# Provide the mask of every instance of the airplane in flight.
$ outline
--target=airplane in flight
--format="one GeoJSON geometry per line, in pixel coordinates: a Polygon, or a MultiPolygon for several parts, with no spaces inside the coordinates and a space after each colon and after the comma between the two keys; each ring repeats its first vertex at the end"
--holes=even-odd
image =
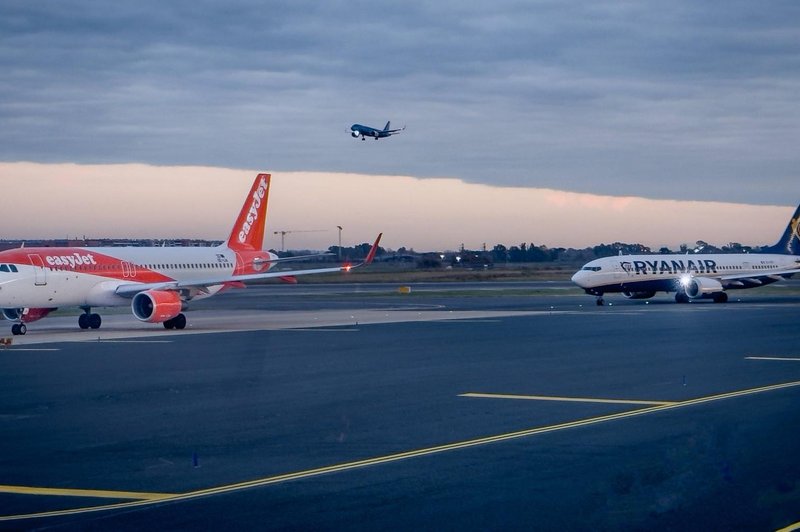
{"type": "Polygon", "coordinates": [[[245,282],[269,278],[279,278],[291,282],[299,275],[344,272],[372,262],[382,235],[378,235],[365,260],[360,264],[290,271],[268,271],[278,263],[300,257],[282,259],[268,251],[262,250],[271,174],[257,174],[226,242],[219,246],[205,248],[153,247],[23,247],[0,252],[0,311],[5,319],[13,321],[12,335],[24,335],[27,331],[27,324],[45,317],[59,307],[78,307],[83,310],[78,319],[80,329],[98,329],[101,325],[101,315],[92,312],[93,307],[130,306],[134,317],[142,322],[161,323],[167,329],[185,329],[186,317],[182,312],[190,301],[210,297],[229,288],[243,288],[245,282]]]}
{"type": "Polygon", "coordinates": [[[676,293],[675,300],[679,303],[684,303],[697,299],[711,299],[715,302],[722,303],[728,300],[727,290],[744,289],[767,285],[790,277],[800,271],[800,205],[798,207],[778,242],[759,253],[745,254],[665,254],[616,256],[597,259],[588,263],[572,276],[572,281],[583,289],[586,293],[597,297],[597,305],[604,305],[603,295],[607,293],[621,293],[629,299],[649,299],[659,291],[676,293]]]}
{"type": "Polygon", "coordinates": [[[376,140],[387,137],[405,130],[405,126],[399,129],[390,129],[391,125],[390,121],[388,121],[382,130],[359,124],[353,124],[350,128],[352,137],[357,138],[361,137],[362,140],[366,140],[366,137],[372,137],[376,140]]]}

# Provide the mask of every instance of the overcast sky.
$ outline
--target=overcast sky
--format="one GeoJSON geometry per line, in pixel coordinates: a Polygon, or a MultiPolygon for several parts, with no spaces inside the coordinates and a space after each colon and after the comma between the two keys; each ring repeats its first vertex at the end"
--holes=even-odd
{"type": "Polygon", "coordinates": [[[8,162],[139,163],[154,165],[193,165],[286,172],[306,171],[455,178],[471,183],[553,189],[602,195],[792,206],[800,200],[800,104],[800,2],[696,1],[649,2],[603,1],[390,2],[371,0],[308,2],[220,1],[140,1],[136,2],[4,0],[0,7],[0,160],[8,162]],[[360,142],[345,132],[354,121],[382,127],[387,120],[408,130],[388,140],[360,142]]]}

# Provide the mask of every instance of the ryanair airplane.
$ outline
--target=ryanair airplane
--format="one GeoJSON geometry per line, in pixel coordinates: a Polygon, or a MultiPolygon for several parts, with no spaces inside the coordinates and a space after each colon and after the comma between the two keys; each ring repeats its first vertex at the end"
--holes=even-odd
{"type": "Polygon", "coordinates": [[[719,303],[728,301],[726,290],[753,288],[789,278],[800,271],[800,207],[799,205],[779,242],[759,253],[749,254],[717,254],[695,255],[663,254],[616,256],[597,259],[588,263],[572,276],[572,281],[590,294],[597,296],[597,305],[604,305],[603,294],[608,293],[621,293],[629,299],[645,299],[653,297],[659,291],[676,293],[675,300],[679,303],[685,303],[693,299],[710,299],[719,303]]]}

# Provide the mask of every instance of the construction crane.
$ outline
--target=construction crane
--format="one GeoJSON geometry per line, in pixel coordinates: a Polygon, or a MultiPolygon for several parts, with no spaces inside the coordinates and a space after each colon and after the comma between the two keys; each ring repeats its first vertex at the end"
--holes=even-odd
{"type": "Polygon", "coordinates": [[[319,232],[324,232],[327,230],[319,229],[313,230],[289,230],[275,231],[272,233],[276,235],[281,234],[281,251],[285,251],[285,237],[287,234],[296,233],[319,232]]]}

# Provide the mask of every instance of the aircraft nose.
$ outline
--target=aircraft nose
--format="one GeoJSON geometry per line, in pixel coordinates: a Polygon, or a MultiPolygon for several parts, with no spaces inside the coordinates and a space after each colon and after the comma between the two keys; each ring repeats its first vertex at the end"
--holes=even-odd
{"type": "Polygon", "coordinates": [[[575,284],[581,287],[585,287],[583,283],[583,282],[585,278],[585,272],[581,270],[579,270],[571,277],[571,281],[575,284]]]}

